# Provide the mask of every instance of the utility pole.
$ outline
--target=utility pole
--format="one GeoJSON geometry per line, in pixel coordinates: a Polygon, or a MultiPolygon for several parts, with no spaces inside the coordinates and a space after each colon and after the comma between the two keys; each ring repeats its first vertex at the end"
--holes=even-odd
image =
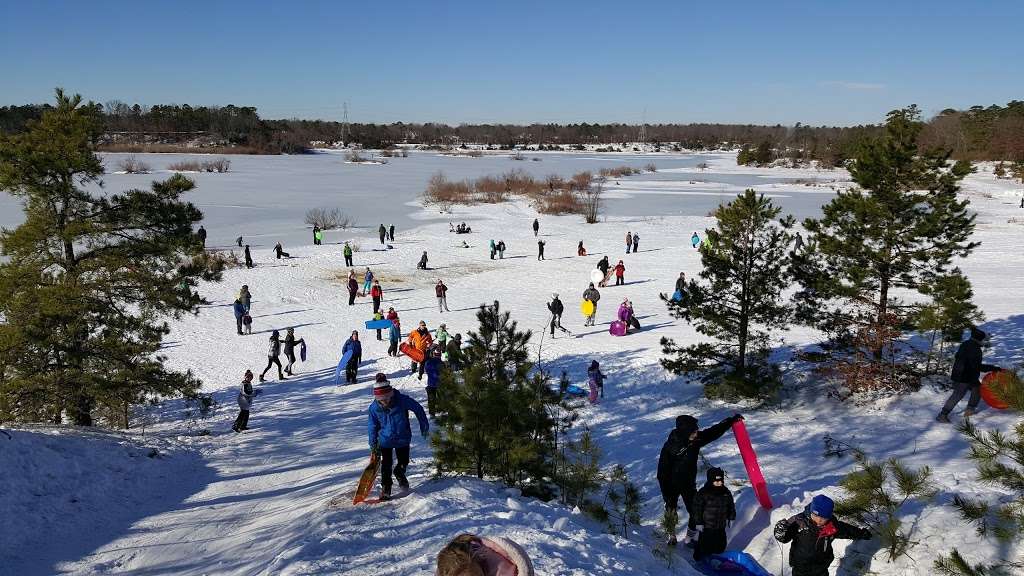
{"type": "Polygon", "coordinates": [[[639,141],[641,144],[642,151],[646,151],[646,147],[645,145],[647,140],[646,127],[646,107],[644,107],[643,112],[642,118],[642,122],[639,133],[639,141]]]}
{"type": "Polygon", "coordinates": [[[347,101],[343,103],[343,114],[341,136],[341,140],[342,146],[346,146],[347,142],[348,132],[348,125],[349,121],[348,114],[348,103],[347,101]]]}

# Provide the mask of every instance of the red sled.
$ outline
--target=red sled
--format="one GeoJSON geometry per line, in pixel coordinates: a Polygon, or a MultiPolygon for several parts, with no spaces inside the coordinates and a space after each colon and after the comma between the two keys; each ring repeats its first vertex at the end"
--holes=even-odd
{"type": "Polygon", "coordinates": [[[732,427],[748,477],[753,487],[756,498],[762,507],[771,510],[773,506],[764,478],[761,471],[747,431],[743,420],[737,420],[732,427]]]}
{"type": "Polygon", "coordinates": [[[627,324],[621,321],[617,320],[612,322],[609,329],[609,333],[615,336],[625,336],[627,332],[627,324]]]}
{"type": "Polygon", "coordinates": [[[405,342],[404,342],[399,345],[399,351],[409,357],[413,362],[422,363],[424,359],[424,352],[405,342]]]}
{"type": "Polygon", "coordinates": [[[989,372],[982,380],[980,387],[980,394],[982,398],[990,407],[1001,410],[1009,408],[1009,404],[999,398],[994,390],[999,389],[1004,390],[1010,383],[1011,373],[1007,371],[1001,371],[999,372],[989,372]]]}

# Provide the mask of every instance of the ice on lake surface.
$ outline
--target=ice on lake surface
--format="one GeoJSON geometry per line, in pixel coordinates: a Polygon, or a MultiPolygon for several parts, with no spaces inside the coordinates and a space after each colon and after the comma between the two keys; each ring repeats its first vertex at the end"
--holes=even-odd
{"type": "MultiPolygon", "coordinates": [[[[311,244],[311,236],[303,221],[308,208],[339,208],[355,218],[358,227],[374,229],[380,224],[394,224],[400,233],[422,223],[418,200],[432,174],[443,172],[450,181],[521,170],[541,178],[553,173],[566,178],[583,170],[595,172],[604,167],[629,166],[639,168],[653,162],[659,171],[607,181],[604,209],[605,216],[704,215],[748,186],[774,197],[785,212],[800,218],[816,215],[834,192],[826,186],[806,187],[806,180],[826,182],[845,176],[844,172],[807,176],[803,170],[790,179],[736,170],[732,154],[704,155],[668,154],[523,153],[524,161],[512,160],[510,152],[476,158],[445,156],[435,152],[415,151],[406,158],[391,158],[386,165],[346,164],[341,153],[260,156],[232,155],[230,173],[190,173],[198,187],[186,197],[202,210],[210,247],[231,245],[236,237],[243,236],[254,247],[269,247],[279,241],[288,246],[311,244]],[[695,166],[712,158],[729,169],[697,171],[695,166]]],[[[167,165],[186,159],[210,159],[207,155],[167,154],[133,154],[154,169],[152,174],[117,174],[119,162],[129,154],[102,154],[108,174],[104,176],[104,190],[109,193],[149,186],[151,181],[168,177],[167,165]]],[[[13,227],[23,220],[18,200],[5,193],[0,196],[0,226],[13,227]]],[[[345,241],[350,233],[328,232],[325,242],[345,241]]],[[[451,215],[437,214],[437,219],[452,219],[451,215]]]]}

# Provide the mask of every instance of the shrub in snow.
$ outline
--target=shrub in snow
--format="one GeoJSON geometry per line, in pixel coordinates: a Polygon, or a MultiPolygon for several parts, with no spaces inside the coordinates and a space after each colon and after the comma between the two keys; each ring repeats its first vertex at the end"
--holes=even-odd
{"type": "Polygon", "coordinates": [[[353,222],[351,217],[346,214],[339,208],[312,208],[306,212],[304,221],[307,225],[316,226],[323,230],[338,229],[347,229],[352,226],[353,222]]]}
{"type": "Polygon", "coordinates": [[[131,174],[147,174],[151,172],[151,167],[146,163],[139,160],[133,155],[123,158],[119,163],[119,167],[126,173],[131,174]]]}

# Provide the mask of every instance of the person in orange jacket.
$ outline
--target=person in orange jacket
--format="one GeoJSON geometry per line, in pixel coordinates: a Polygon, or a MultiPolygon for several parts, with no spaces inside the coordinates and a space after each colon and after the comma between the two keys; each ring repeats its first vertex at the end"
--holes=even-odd
{"type": "MultiPolygon", "coordinates": [[[[408,340],[409,345],[418,350],[425,356],[427,350],[434,341],[426,325],[425,321],[421,320],[417,328],[410,333],[408,340]]],[[[422,380],[424,369],[424,363],[412,362],[411,371],[415,373],[418,369],[418,379],[422,380]]]]}

